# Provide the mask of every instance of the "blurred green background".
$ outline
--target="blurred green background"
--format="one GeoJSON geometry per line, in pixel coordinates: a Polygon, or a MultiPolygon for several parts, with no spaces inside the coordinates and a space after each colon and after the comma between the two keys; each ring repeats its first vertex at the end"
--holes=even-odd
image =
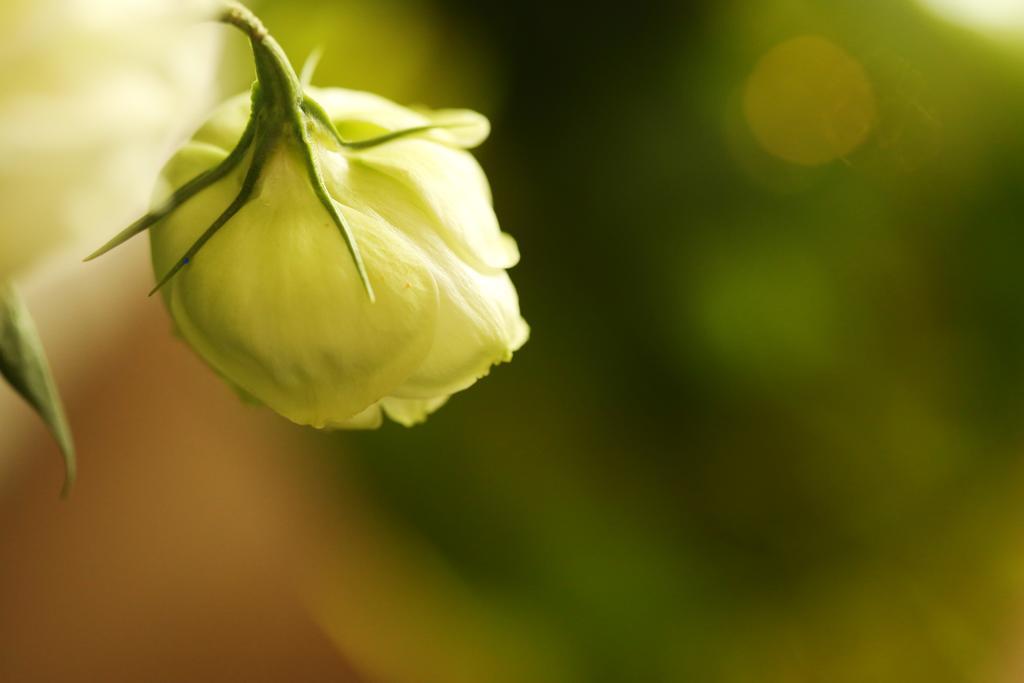
{"type": "MultiPolygon", "coordinates": [[[[1024,270],[1024,19],[1014,5],[993,0],[934,0],[944,13],[908,0],[660,1],[615,5],[464,0],[264,0],[251,3],[297,64],[318,45],[326,49],[314,83],[372,90],[402,103],[473,108],[490,116],[494,133],[477,155],[491,180],[501,226],[518,240],[524,260],[512,273],[534,335],[517,356],[414,430],[388,424],[378,432],[322,434],[285,427],[291,461],[310,468],[333,518],[350,525],[356,496],[370,526],[313,543],[328,556],[303,585],[304,600],[351,667],[342,679],[378,683],[565,683],[1024,682],[1024,270]]],[[[252,69],[241,38],[229,39],[224,93],[245,89],[252,69]]]]}
{"type": "MultiPolygon", "coordinates": [[[[318,44],[327,48],[317,82],[374,90],[399,101],[476,108],[491,116],[495,133],[478,154],[493,183],[498,215],[525,255],[514,275],[534,338],[516,358],[419,429],[320,438],[320,445],[356,459],[359,479],[396,517],[422,535],[489,611],[519,625],[530,647],[560,669],[533,675],[575,681],[959,681],[981,679],[1020,610],[1024,541],[1020,507],[1024,393],[1023,201],[1024,52],[1002,37],[949,25],[912,3],[888,1],[649,2],[603,9],[568,3],[439,0],[431,3],[264,2],[257,6],[295,60],[318,44]],[[806,35],[821,36],[861,65],[877,113],[864,143],[832,162],[810,167],[786,162],[759,145],[743,107],[746,86],[761,57],[778,44],[806,35]]],[[[835,70],[808,79],[841,109],[859,95],[834,92],[835,70]]],[[[819,56],[810,53],[777,78],[799,81],[819,56]]],[[[798,126],[779,134],[799,140],[816,133],[798,126]]]]}
{"type": "Polygon", "coordinates": [[[1021,615],[1024,546],[1021,467],[1024,430],[1024,200],[1024,37],[970,31],[901,0],[647,2],[606,8],[569,3],[440,1],[428,5],[374,4],[434,16],[440,44],[415,76],[403,74],[405,40],[380,46],[380,84],[329,30],[345,5],[263,3],[269,22],[292,27],[282,38],[293,55],[320,41],[329,46],[320,80],[381,89],[400,101],[477,107],[493,118],[494,135],[478,154],[493,183],[498,215],[525,255],[513,275],[534,334],[524,351],[421,428],[322,438],[323,449],[354,450],[360,478],[394,514],[428,540],[489,609],[521,622],[532,646],[565,668],[549,680],[621,683],[628,681],[993,681],[1021,615]],[[771,48],[806,34],[822,37],[860,65],[871,91],[847,93],[836,67],[815,75],[819,55],[802,55],[783,67],[779,97],[805,86],[810,119],[778,132],[783,143],[815,138],[813,114],[827,128],[861,97],[873,97],[876,114],[862,145],[813,168],[779,159],[756,140],[743,100],[759,61],[771,48]],[[300,6],[323,18],[304,28],[300,6]]]}

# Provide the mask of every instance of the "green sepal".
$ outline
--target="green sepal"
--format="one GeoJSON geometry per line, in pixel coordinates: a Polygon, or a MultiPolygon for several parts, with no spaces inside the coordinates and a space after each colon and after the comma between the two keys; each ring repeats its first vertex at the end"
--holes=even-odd
{"type": "Polygon", "coordinates": [[[326,186],[307,126],[304,120],[297,117],[294,123],[297,133],[300,137],[300,143],[310,180],[315,194],[329,215],[341,234],[352,257],[365,290],[370,301],[374,302],[376,298],[363,260],[357,245],[354,234],[343,215],[338,209],[326,186]]]}
{"type": "Polygon", "coordinates": [[[189,264],[207,242],[233,217],[239,212],[251,198],[260,176],[262,169],[270,150],[274,144],[274,140],[265,140],[260,142],[254,153],[252,161],[244,179],[239,193],[230,205],[198,239],[163,277],[149,293],[149,297],[157,292],[185,266],[189,264]]]}
{"type": "MultiPolygon", "coordinates": [[[[313,191],[344,239],[370,301],[375,301],[375,296],[352,230],[331,197],[324,181],[308,125],[315,121],[326,127],[339,144],[359,149],[374,146],[374,140],[346,143],[320,105],[302,94],[303,86],[280,46],[268,33],[260,21],[244,5],[228,0],[219,20],[243,30],[250,37],[257,74],[257,82],[254,86],[250,119],[238,144],[220,164],[196,177],[174,192],[168,201],[127,228],[86,259],[91,260],[118,246],[157,223],[209,185],[221,179],[242,161],[249,147],[256,147],[240,191],[232,203],[158,282],[148,295],[156,293],[196,256],[202,248],[251,198],[271,148],[283,140],[274,129],[278,125],[290,121],[302,153],[313,191]]],[[[382,136],[377,145],[407,135],[447,125],[419,127],[382,136]]],[[[304,71],[306,81],[310,80],[318,58],[315,54],[304,71]]]]}
{"type": "Polygon", "coordinates": [[[57,442],[64,458],[65,474],[62,496],[67,497],[74,483],[77,471],[74,445],[60,398],[33,320],[22,298],[10,284],[0,282],[0,373],[10,385],[43,419],[57,442]]]}
{"type": "Polygon", "coordinates": [[[342,137],[327,113],[317,101],[305,95],[300,106],[302,111],[312,119],[321,125],[333,138],[339,146],[345,146],[348,144],[342,137]]]}
{"type": "MultiPolygon", "coordinates": [[[[131,225],[83,260],[90,261],[108,252],[159,222],[183,204],[209,186],[223,178],[241,162],[255,138],[255,116],[251,116],[247,126],[235,147],[227,157],[216,166],[200,174],[175,191],[168,200],[158,208],[150,212],[131,225]]],[[[253,88],[253,103],[252,112],[256,111],[259,90],[258,85],[253,88]]]]}
{"type": "Polygon", "coordinates": [[[407,137],[429,132],[433,130],[456,128],[465,125],[457,123],[437,124],[427,124],[391,132],[375,137],[357,141],[348,141],[343,138],[335,125],[321,105],[315,100],[309,97],[305,97],[301,105],[304,112],[323,127],[334,139],[339,146],[354,150],[363,150],[368,149],[407,137]]]}
{"type": "Polygon", "coordinates": [[[345,147],[354,150],[361,150],[370,149],[390,142],[439,129],[458,127],[461,124],[429,124],[395,131],[376,137],[358,141],[353,141],[345,143],[345,147]]]}
{"type": "Polygon", "coordinates": [[[317,46],[309,55],[303,65],[300,75],[300,82],[303,88],[310,87],[316,70],[322,58],[324,50],[321,46],[317,46]]]}

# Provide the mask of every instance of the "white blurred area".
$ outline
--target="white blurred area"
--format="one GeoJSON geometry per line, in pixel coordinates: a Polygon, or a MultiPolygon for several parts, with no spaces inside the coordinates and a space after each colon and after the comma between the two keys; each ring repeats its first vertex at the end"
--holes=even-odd
{"type": "Polygon", "coordinates": [[[1024,31],[1024,2],[1020,0],[918,0],[922,5],[939,16],[948,21],[979,30],[995,32],[1017,32],[1024,31]]]}
{"type": "Polygon", "coordinates": [[[0,279],[19,274],[50,250],[73,239],[93,246],[122,227],[146,208],[157,173],[177,144],[188,135],[210,107],[219,58],[220,28],[207,21],[212,6],[204,0],[5,0],[0,6],[0,206],[4,207],[0,227],[0,279]]]}

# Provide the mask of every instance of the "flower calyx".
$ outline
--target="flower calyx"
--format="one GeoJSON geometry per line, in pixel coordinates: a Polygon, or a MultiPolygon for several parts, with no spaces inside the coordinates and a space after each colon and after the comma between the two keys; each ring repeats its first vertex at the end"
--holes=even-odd
{"type": "Polygon", "coordinates": [[[198,256],[204,245],[222,228],[257,194],[267,160],[282,146],[289,148],[302,161],[309,183],[309,187],[338,230],[355,265],[368,298],[374,302],[375,296],[353,231],[328,190],[321,169],[320,146],[325,137],[342,149],[363,150],[440,128],[459,127],[459,123],[425,125],[391,132],[371,139],[350,141],[344,139],[322,106],[305,92],[312,69],[306,69],[300,81],[283,50],[258,18],[247,8],[237,2],[227,2],[218,21],[241,29],[249,38],[253,52],[257,78],[252,88],[250,118],[235,147],[220,163],[193,178],[177,189],[165,200],[90,255],[85,260],[95,259],[159,223],[206,188],[222,179],[241,165],[247,164],[237,196],[160,279],[149,295],[155,293],[198,256]]]}

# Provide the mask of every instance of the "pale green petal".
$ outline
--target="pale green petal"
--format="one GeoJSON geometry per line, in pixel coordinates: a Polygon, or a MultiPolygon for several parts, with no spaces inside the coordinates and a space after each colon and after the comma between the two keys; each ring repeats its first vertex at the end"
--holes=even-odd
{"type": "Polygon", "coordinates": [[[374,404],[356,415],[346,420],[336,422],[328,423],[327,427],[331,429],[370,430],[378,429],[383,424],[383,417],[380,404],[374,404]]]}
{"type": "Polygon", "coordinates": [[[455,393],[464,390],[489,373],[493,365],[510,361],[514,353],[529,339],[529,328],[520,315],[517,294],[507,274],[484,276],[471,269],[452,264],[450,272],[440,275],[440,266],[434,270],[440,293],[440,305],[435,342],[428,355],[417,369],[392,395],[403,397],[424,397],[455,393]]]}
{"type": "MultiPolygon", "coordinates": [[[[261,193],[240,211],[162,291],[181,333],[209,364],[267,405],[295,422],[321,427],[351,419],[388,394],[419,367],[433,343],[437,314],[437,289],[427,263],[399,232],[373,216],[345,208],[378,298],[375,304],[368,300],[343,239],[309,189],[302,162],[284,148],[267,161],[261,193]]],[[[239,186],[238,172],[183,205],[169,220],[151,230],[155,271],[162,276],[232,199],[239,186]]]]}
{"type": "Polygon", "coordinates": [[[408,427],[424,422],[428,416],[446,403],[449,398],[449,395],[428,399],[408,399],[386,398],[381,401],[381,406],[389,418],[402,425],[408,427]]]}
{"type": "Polygon", "coordinates": [[[450,396],[442,396],[437,398],[423,399],[413,399],[385,398],[350,419],[327,425],[331,429],[371,430],[379,428],[382,424],[384,414],[394,421],[406,427],[412,427],[425,421],[427,417],[446,403],[450,396]]]}
{"type": "Polygon", "coordinates": [[[343,138],[349,141],[356,141],[371,138],[389,132],[426,125],[431,122],[424,116],[372,93],[334,88],[324,89],[308,88],[307,92],[327,111],[343,138]]]}
{"type": "Polygon", "coordinates": [[[512,353],[526,341],[529,331],[520,315],[517,294],[505,270],[478,270],[461,258],[435,230],[430,230],[434,219],[425,204],[396,179],[366,166],[354,163],[348,168],[331,156],[333,177],[340,200],[365,212],[376,212],[388,223],[410,235],[430,266],[439,291],[439,311],[437,323],[437,339],[423,363],[392,395],[407,398],[425,398],[453,393],[464,389],[489,372],[492,365],[510,360],[512,353]]]}
{"type": "Polygon", "coordinates": [[[192,141],[181,149],[166,165],[157,183],[152,204],[155,207],[162,205],[173,193],[176,189],[181,187],[198,175],[196,169],[208,169],[220,163],[229,153],[222,148],[211,144],[192,141]]]}
{"type": "MultiPolygon", "coordinates": [[[[394,223],[409,235],[417,237],[424,233],[439,234],[452,250],[477,270],[493,272],[513,267],[519,261],[519,252],[515,241],[500,229],[492,207],[489,185],[478,163],[469,153],[420,139],[408,139],[361,152],[353,156],[349,182],[367,184],[380,183],[381,174],[393,180],[384,192],[378,190],[376,195],[411,198],[423,209],[422,214],[427,220],[416,223],[394,223]],[[365,179],[353,178],[361,169],[377,171],[378,175],[367,174],[365,179]]],[[[335,187],[343,192],[344,179],[335,178],[335,187]]]]}
{"type": "Polygon", "coordinates": [[[309,88],[307,92],[325,108],[344,139],[351,141],[357,141],[400,130],[428,125],[445,126],[416,136],[455,147],[468,148],[476,147],[486,139],[490,132],[490,124],[486,117],[474,111],[465,109],[449,109],[433,110],[426,108],[406,108],[371,93],[339,89],[323,89],[309,88]]]}
{"type": "Polygon", "coordinates": [[[203,143],[221,148],[227,152],[234,148],[241,136],[249,120],[251,109],[251,93],[244,93],[234,97],[219,106],[216,111],[193,136],[191,143],[203,143]]]}
{"type": "Polygon", "coordinates": [[[491,129],[489,119],[474,111],[465,109],[443,109],[439,110],[417,109],[416,111],[424,116],[433,124],[444,126],[444,128],[430,131],[427,136],[431,139],[465,149],[475,148],[484,142],[490,134],[491,129]]]}

